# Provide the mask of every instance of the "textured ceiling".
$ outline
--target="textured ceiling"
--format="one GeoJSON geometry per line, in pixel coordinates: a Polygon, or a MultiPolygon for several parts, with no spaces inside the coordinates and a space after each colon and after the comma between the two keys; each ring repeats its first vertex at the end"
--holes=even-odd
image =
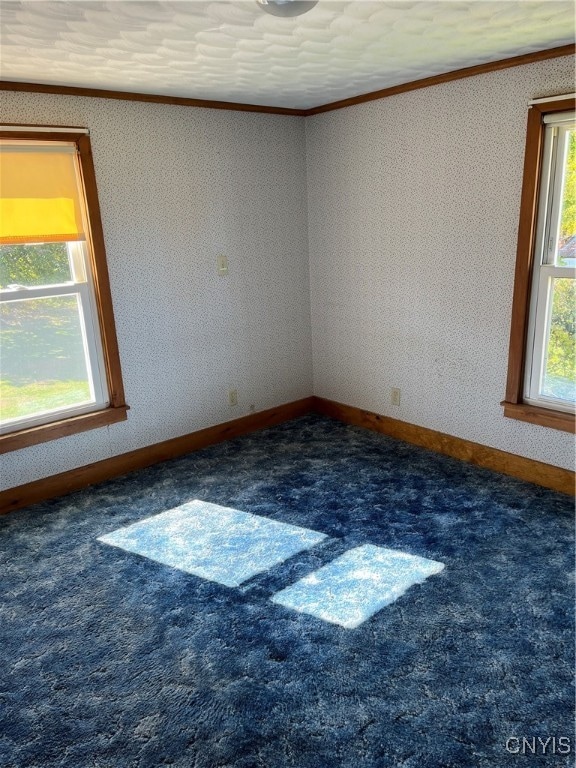
{"type": "Polygon", "coordinates": [[[0,5],[1,54],[0,74],[6,80],[89,87],[304,109],[445,72],[570,43],[574,41],[574,4],[569,0],[486,0],[459,1],[320,0],[314,10],[297,18],[278,18],[262,12],[253,0],[233,0],[228,2],[115,0],[107,2],[32,0],[1,0],[0,5]]]}

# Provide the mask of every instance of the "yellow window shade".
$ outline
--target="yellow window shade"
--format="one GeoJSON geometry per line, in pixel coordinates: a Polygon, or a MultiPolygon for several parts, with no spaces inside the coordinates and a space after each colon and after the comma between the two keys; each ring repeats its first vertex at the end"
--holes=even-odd
{"type": "Polygon", "coordinates": [[[11,142],[0,144],[0,244],[32,243],[79,240],[85,239],[75,151],[73,146],[34,147],[23,143],[21,147],[11,142]]]}

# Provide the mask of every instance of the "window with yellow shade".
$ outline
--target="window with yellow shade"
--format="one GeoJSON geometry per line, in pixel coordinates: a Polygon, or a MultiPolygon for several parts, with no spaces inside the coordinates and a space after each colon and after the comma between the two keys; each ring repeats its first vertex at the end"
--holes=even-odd
{"type": "Polygon", "coordinates": [[[126,412],[115,333],[92,157],[87,132],[73,129],[2,128],[0,136],[0,450],[11,450],[123,419],[126,412]]]}

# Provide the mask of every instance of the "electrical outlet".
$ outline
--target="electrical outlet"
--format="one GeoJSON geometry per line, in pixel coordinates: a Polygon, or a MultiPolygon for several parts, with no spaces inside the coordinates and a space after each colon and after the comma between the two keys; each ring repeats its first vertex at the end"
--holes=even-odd
{"type": "Polygon", "coordinates": [[[256,408],[254,404],[250,404],[249,409],[250,413],[254,413],[256,408]]]}
{"type": "Polygon", "coordinates": [[[398,388],[392,388],[391,391],[391,401],[392,405],[396,406],[400,406],[401,390],[398,388]]]}
{"type": "Polygon", "coordinates": [[[217,256],[217,271],[220,276],[224,276],[228,275],[228,260],[226,256],[222,254],[217,256]]]}
{"type": "Polygon", "coordinates": [[[237,406],[238,404],[238,394],[236,389],[233,389],[229,390],[229,405],[232,406],[237,406]]]}

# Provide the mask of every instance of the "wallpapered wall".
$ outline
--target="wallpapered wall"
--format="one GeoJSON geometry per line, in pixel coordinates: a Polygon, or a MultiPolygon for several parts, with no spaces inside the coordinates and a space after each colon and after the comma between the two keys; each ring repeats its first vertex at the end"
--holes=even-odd
{"type": "Polygon", "coordinates": [[[101,206],[125,389],[131,409],[127,421],[3,456],[0,487],[15,486],[244,415],[252,404],[259,410],[316,394],[563,467],[573,468],[573,438],[564,433],[503,418],[500,404],[504,393],[527,104],[531,98],[573,91],[573,58],[567,57],[437,86],[307,119],[38,94],[3,93],[3,121],[90,127],[101,206]],[[218,277],[215,258],[222,252],[229,257],[230,277],[218,277]],[[390,406],[390,387],[401,387],[401,407],[390,406]],[[228,388],[238,388],[239,406],[228,406],[228,388]],[[310,328],[310,297],[312,302],[313,337],[310,328]]]}
{"type": "Polygon", "coordinates": [[[421,90],[306,119],[313,346],[314,390],[315,394],[566,468],[573,468],[573,435],[504,418],[499,404],[504,396],[527,109],[529,99],[574,91],[574,58],[564,57],[421,90]],[[390,387],[401,387],[401,407],[390,405],[390,387]]]}
{"type": "Polygon", "coordinates": [[[90,128],[126,396],[131,409],[125,422],[14,452],[2,458],[1,487],[10,487],[242,416],[254,405],[257,411],[310,395],[312,386],[303,120],[297,118],[50,95],[2,93],[3,122],[83,126],[90,128]],[[218,277],[215,260],[220,252],[229,258],[229,277],[218,277]],[[228,388],[238,389],[239,406],[229,407],[228,388]]]}

